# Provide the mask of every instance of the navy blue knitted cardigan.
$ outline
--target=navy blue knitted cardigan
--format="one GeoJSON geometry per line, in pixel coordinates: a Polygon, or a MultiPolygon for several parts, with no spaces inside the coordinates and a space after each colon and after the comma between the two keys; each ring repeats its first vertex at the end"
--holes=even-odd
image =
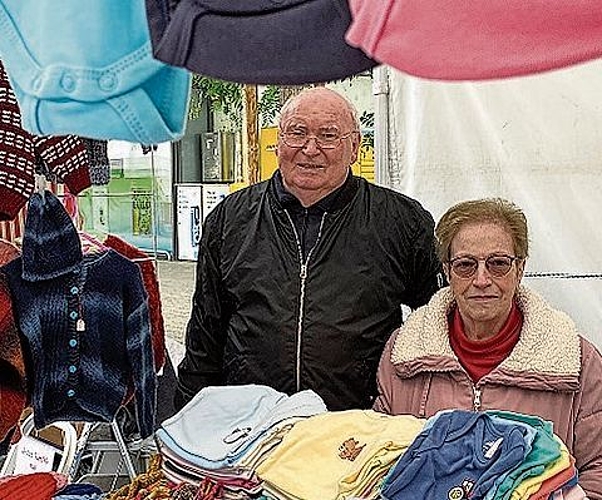
{"type": "Polygon", "coordinates": [[[138,426],[141,437],[148,437],[154,430],[156,395],[156,375],[154,370],[147,298],[138,266],[113,250],[82,257],[81,244],[77,233],[61,202],[48,191],[45,196],[34,194],[30,202],[24,235],[22,256],[2,267],[8,279],[16,321],[26,340],[24,350],[29,352],[32,366],[27,378],[30,382],[35,425],[38,429],[58,420],[79,421],[112,421],[121,405],[134,393],[138,426]]]}

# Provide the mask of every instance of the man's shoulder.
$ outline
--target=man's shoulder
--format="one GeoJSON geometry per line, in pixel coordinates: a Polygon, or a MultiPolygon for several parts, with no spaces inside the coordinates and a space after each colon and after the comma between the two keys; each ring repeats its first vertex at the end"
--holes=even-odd
{"type": "Polygon", "coordinates": [[[266,180],[240,189],[229,194],[224,200],[225,203],[229,205],[243,204],[261,198],[266,191],[270,181],[266,180]]]}
{"type": "Polygon", "coordinates": [[[389,213],[393,216],[400,214],[408,215],[413,213],[417,215],[431,217],[430,213],[427,211],[419,201],[405,194],[388,187],[380,186],[371,183],[361,178],[361,184],[364,190],[375,203],[376,208],[382,206],[389,213]]]}
{"type": "Polygon", "coordinates": [[[252,221],[254,217],[261,208],[266,194],[269,181],[265,181],[240,189],[228,195],[222,200],[218,204],[206,217],[203,224],[206,231],[211,231],[216,230],[220,232],[227,226],[238,230],[252,221]]]}
{"type": "Polygon", "coordinates": [[[217,208],[227,216],[232,212],[236,213],[250,211],[254,210],[266,193],[269,181],[263,181],[246,187],[245,187],[231,193],[224,198],[219,204],[217,208]]]}

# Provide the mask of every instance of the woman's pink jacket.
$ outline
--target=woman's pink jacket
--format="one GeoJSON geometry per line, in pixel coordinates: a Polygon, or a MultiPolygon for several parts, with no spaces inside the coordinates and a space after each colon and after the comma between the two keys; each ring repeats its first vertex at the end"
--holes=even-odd
{"type": "Polygon", "coordinates": [[[379,394],[374,404],[375,410],[391,414],[411,414],[417,417],[429,417],[444,409],[473,409],[477,411],[500,409],[535,415],[553,422],[555,432],[565,443],[575,459],[579,474],[579,483],[591,499],[602,499],[602,356],[596,348],[579,334],[573,321],[564,313],[554,309],[538,294],[526,287],[520,286],[516,297],[517,303],[525,318],[519,341],[508,357],[490,373],[474,383],[460,364],[449,343],[447,315],[454,303],[450,288],[439,290],[428,304],[412,313],[406,323],[391,336],[383,353],[377,375],[379,394]]]}

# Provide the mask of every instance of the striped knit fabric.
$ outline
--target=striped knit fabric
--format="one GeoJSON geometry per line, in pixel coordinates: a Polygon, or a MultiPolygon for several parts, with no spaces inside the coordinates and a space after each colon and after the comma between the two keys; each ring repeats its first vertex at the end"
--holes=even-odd
{"type": "Polygon", "coordinates": [[[104,140],[99,140],[87,138],[82,138],[88,157],[90,178],[92,185],[107,185],[110,181],[110,165],[108,155],[108,141],[104,140]]]}
{"type": "Polygon", "coordinates": [[[87,188],[91,185],[89,174],[87,153],[83,141],[78,137],[70,135],[68,136],[44,136],[46,137],[33,136],[35,150],[48,167],[49,171],[53,173],[67,185],[73,194],[77,194],[87,188]]]}
{"type": "Polygon", "coordinates": [[[77,194],[91,185],[88,169],[88,159],[83,142],[77,136],[49,136],[45,137],[33,136],[22,128],[20,109],[6,72],[0,61],[0,220],[14,220],[34,190],[34,177],[36,154],[41,158],[48,168],[68,185],[72,193],[77,194]]]}
{"type": "Polygon", "coordinates": [[[35,159],[34,146],[31,135],[21,128],[21,116],[15,95],[9,83],[8,76],[0,62],[0,220],[11,220],[15,218],[19,211],[25,204],[34,187],[34,163],[35,159]]]}

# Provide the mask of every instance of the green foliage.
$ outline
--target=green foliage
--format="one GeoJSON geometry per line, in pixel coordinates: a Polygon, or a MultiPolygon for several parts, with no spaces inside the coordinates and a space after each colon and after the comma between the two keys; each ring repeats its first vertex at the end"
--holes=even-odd
{"type": "MultiPolygon", "coordinates": [[[[206,101],[213,112],[221,112],[232,125],[235,130],[242,130],[243,90],[243,84],[228,82],[200,75],[194,74],[192,81],[192,89],[189,107],[189,119],[194,120],[200,116],[203,105],[206,101]]],[[[258,101],[258,111],[261,127],[274,126],[282,105],[282,88],[275,85],[270,85],[265,87],[258,101]]],[[[364,134],[363,143],[372,146],[374,145],[374,114],[365,111],[359,118],[364,134]]],[[[344,80],[352,81],[356,76],[344,80]]]]}
{"type": "MultiPolygon", "coordinates": [[[[224,81],[200,75],[194,74],[192,81],[192,89],[189,107],[189,119],[194,120],[200,116],[203,104],[206,101],[212,111],[223,113],[227,120],[232,123],[236,130],[241,130],[242,126],[243,93],[243,85],[238,83],[224,81]]],[[[281,108],[280,99],[281,92],[279,87],[270,85],[265,88],[258,102],[258,112],[261,117],[261,127],[273,125],[277,115],[281,108]]]]}
{"type": "Polygon", "coordinates": [[[258,103],[258,110],[261,120],[261,127],[266,127],[275,125],[276,116],[278,115],[282,106],[281,101],[281,87],[271,85],[266,87],[261,96],[258,103]]]}
{"type": "Polygon", "coordinates": [[[191,99],[189,107],[189,119],[195,119],[199,117],[202,107],[204,101],[206,101],[213,112],[218,111],[223,113],[226,118],[234,124],[237,129],[242,128],[242,102],[243,88],[242,84],[224,81],[200,75],[194,74],[192,80],[192,86],[191,99]]]}

